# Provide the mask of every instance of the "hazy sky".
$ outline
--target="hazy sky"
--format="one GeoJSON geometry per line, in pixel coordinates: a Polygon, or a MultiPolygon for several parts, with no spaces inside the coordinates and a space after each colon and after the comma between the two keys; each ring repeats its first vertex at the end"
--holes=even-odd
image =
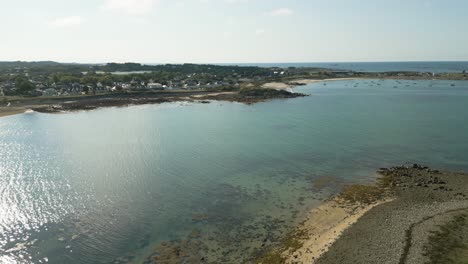
{"type": "Polygon", "coordinates": [[[468,60],[468,1],[462,0],[235,0],[0,0],[0,60],[52,60],[64,62],[119,62],[132,61],[145,63],[192,62],[196,63],[251,62],[317,62],[340,61],[402,61],[435,60],[468,60]]]}

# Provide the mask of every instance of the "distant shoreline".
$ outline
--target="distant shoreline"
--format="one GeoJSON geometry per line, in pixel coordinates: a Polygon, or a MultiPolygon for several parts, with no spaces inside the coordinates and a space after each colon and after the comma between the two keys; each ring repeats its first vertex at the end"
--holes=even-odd
{"type": "Polygon", "coordinates": [[[292,88],[299,86],[304,85],[315,83],[326,82],[336,81],[357,80],[361,80],[366,78],[361,78],[357,77],[355,78],[340,78],[318,79],[298,79],[285,82],[272,82],[266,83],[261,86],[264,88],[271,89],[284,90],[292,88]]]}
{"type": "Polygon", "coordinates": [[[312,79],[302,78],[273,82],[267,82],[256,88],[248,86],[246,90],[251,90],[256,92],[249,94],[242,94],[243,89],[231,91],[186,90],[172,91],[139,91],[115,93],[109,93],[97,95],[84,95],[60,97],[28,97],[11,99],[12,107],[0,106],[0,118],[23,113],[29,110],[46,113],[55,113],[85,110],[92,110],[104,107],[123,107],[131,105],[164,103],[182,101],[209,103],[209,101],[223,101],[238,102],[248,104],[252,104],[269,100],[302,97],[304,94],[290,92],[291,89],[295,87],[315,83],[337,81],[373,79],[392,80],[445,80],[460,81],[465,79],[446,79],[442,78],[434,79],[427,79],[426,77],[410,76],[405,76],[397,77],[396,76],[379,78],[375,77],[351,77],[320,79],[312,79]]]}
{"type": "Polygon", "coordinates": [[[187,102],[210,103],[210,101],[223,101],[238,102],[248,104],[256,103],[274,99],[280,99],[302,97],[307,95],[299,93],[293,93],[271,89],[261,89],[258,88],[245,90],[221,92],[213,91],[185,91],[157,92],[147,91],[124,93],[107,94],[92,96],[61,97],[37,98],[30,98],[15,101],[15,106],[11,107],[0,107],[0,117],[21,114],[29,110],[44,113],[58,113],[97,109],[107,107],[124,107],[134,105],[167,103],[174,102],[187,102]]]}

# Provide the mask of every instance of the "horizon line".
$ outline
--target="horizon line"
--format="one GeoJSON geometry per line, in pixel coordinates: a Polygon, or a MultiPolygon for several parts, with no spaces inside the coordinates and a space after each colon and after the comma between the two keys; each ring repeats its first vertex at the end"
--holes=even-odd
{"type": "Polygon", "coordinates": [[[374,61],[323,61],[319,62],[313,61],[305,61],[299,62],[295,61],[287,62],[160,62],[144,62],[132,61],[118,62],[114,61],[102,62],[68,62],[52,60],[0,60],[0,63],[11,62],[23,62],[27,63],[48,62],[52,62],[62,64],[73,64],[94,65],[98,65],[112,63],[124,64],[125,63],[137,63],[143,65],[161,65],[174,64],[178,65],[187,64],[212,65],[234,65],[251,64],[255,65],[268,64],[322,64],[345,63],[426,63],[430,62],[435,63],[457,63],[455,62],[461,63],[465,62],[468,63],[468,60],[400,60],[396,60],[382,61],[378,60],[374,61]]]}

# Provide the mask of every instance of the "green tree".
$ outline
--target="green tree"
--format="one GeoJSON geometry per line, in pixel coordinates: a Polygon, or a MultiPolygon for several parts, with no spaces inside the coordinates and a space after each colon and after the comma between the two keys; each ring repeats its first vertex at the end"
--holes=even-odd
{"type": "Polygon", "coordinates": [[[95,85],[98,81],[98,79],[96,77],[92,76],[84,76],[80,78],[80,83],[83,84],[91,84],[95,85]]]}
{"type": "Polygon", "coordinates": [[[77,77],[70,75],[61,75],[60,78],[60,83],[63,84],[67,84],[76,83],[80,81],[81,80],[77,77]]]}
{"type": "Polygon", "coordinates": [[[32,83],[27,79],[21,76],[20,76],[15,79],[15,85],[18,93],[21,94],[26,94],[31,91],[35,89],[35,85],[32,83]]]}
{"type": "Polygon", "coordinates": [[[108,75],[104,75],[98,78],[98,79],[100,83],[107,86],[111,86],[113,84],[113,80],[112,76],[108,75]]]}
{"type": "Polygon", "coordinates": [[[58,83],[60,80],[59,76],[56,74],[55,73],[52,77],[53,84],[54,83],[58,83]]]}

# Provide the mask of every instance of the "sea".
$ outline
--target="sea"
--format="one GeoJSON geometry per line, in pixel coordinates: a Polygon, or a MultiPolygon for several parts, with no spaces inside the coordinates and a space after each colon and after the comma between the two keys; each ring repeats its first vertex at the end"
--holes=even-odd
{"type": "Polygon", "coordinates": [[[310,63],[255,63],[233,64],[227,64],[230,65],[252,66],[265,67],[280,67],[284,68],[291,67],[303,67],[322,68],[336,70],[341,70],[361,72],[419,72],[442,73],[461,73],[464,71],[468,71],[468,61],[425,61],[421,62],[413,61],[408,62],[328,62],[322,63],[318,62],[310,63]]]}
{"type": "Polygon", "coordinates": [[[309,84],[293,89],[310,96],[300,98],[276,100],[250,105],[226,102],[212,102],[208,104],[182,102],[113,108],[57,114],[30,113],[0,118],[0,263],[251,263],[271,246],[277,243],[298,224],[309,210],[316,207],[345,184],[374,182],[378,168],[417,163],[440,169],[468,171],[468,81],[442,81],[376,80],[350,80],[309,84]]]}

